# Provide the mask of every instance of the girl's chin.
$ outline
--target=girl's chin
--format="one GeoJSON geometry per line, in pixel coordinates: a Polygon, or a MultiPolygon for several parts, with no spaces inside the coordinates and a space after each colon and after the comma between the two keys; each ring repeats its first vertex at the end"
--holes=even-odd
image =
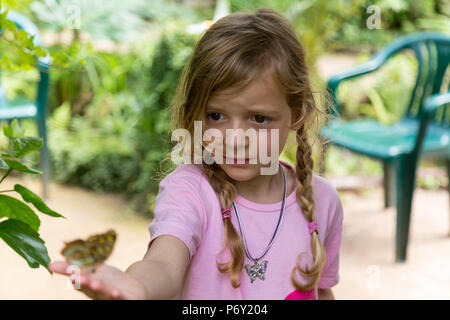
{"type": "Polygon", "coordinates": [[[228,176],[232,179],[236,181],[247,181],[253,178],[258,175],[259,169],[258,167],[246,165],[242,166],[222,165],[221,166],[222,168],[228,176]]]}

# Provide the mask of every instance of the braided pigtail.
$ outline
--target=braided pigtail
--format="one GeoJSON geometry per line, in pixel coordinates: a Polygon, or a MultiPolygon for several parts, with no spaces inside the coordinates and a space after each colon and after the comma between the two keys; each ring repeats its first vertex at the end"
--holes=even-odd
{"type": "MultiPolygon", "coordinates": [[[[235,228],[230,219],[227,218],[222,221],[224,221],[225,241],[223,249],[220,251],[222,252],[228,247],[231,253],[231,260],[225,263],[218,263],[217,265],[220,272],[230,274],[231,283],[234,288],[238,288],[240,285],[238,281],[244,265],[244,245],[242,240],[235,228]]],[[[214,164],[210,165],[203,163],[203,165],[206,174],[213,188],[219,195],[222,210],[225,208],[230,208],[236,196],[237,191],[234,185],[226,174],[218,165],[214,164]]]]}
{"type": "MultiPolygon", "coordinates": [[[[312,149],[308,141],[308,134],[303,123],[297,131],[296,138],[298,145],[296,156],[297,166],[296,165],[297,183],[296,195],[305,217],[308,222],[316,221],[315,205],[313,197],[312,176],[313,162],[311,153],[312,149]]],[[[311,246],[313,257],[313,264],[311,268],[302,269],[300,265],[300,258],[303,253],[298,256],[296,265],[291,273],[291,281],[296,288],[301,291],[306,291],[315,287],[319,280],[320,273],[326,261],[326,251],[320,239],[317,230],[312,233],[311,246]],[[297,280],[295,275],[296,269],[304,276],[311,277],[311,281],[305,285],[300,284],[297,280]]]]}

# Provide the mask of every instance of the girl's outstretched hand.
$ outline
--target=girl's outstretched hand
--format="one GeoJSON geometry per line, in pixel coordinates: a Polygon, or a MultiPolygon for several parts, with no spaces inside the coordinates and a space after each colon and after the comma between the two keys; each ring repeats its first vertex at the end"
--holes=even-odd
{"type": "Polygon", "coordinates": [[[143,284],[127,273],[122,271],[115,267],[103,264],[96,267],[95,272],[86,272],[74,273],[67,262],[63,261],[56,261],[49,264],[49,269],[53,272],[68,276],[69,276],[76,289],[81,291],[90,298],[102,300],[112,299],[135,300],[146,299],[146,290],[143,284]]]}

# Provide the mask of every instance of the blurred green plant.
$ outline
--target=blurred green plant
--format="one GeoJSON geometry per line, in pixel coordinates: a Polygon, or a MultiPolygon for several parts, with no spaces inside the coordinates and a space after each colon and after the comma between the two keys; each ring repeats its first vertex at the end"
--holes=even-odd
{"type": "Polygon", "coordinates": [[[143,18],[152,22],[155,27],[161,27],[161,29],[167,29],[168,24],[172,24],[175,20],[177,25],[192,23],[197,23],[203,20],[210,19],[211,15],[208,11],[199,10],[195,10],[190,6],[184,5],[179,2],[160,0],[153,0],[151,1],[141,0],[137,6],[137,10],[143,18]]]}
{"type": "Polygon", "coordinates": [[[44,57],[47,55],[47,51],[41,46],[34,43],[34,36],[30,36],[27,32],[18,28],[15,23],[7,18],[8,10],[3,10],[0,3],[0,44],[1,48],[0,55],[0,65],[2,70],[8,71],[29,70],[35,68],[36,64],[37,64],[36,57],[44,57]]]}
{"type": "MultiPolygon", "coordinates": [[[[107,106],[105,99],[97,103],[103,104],[103,110],[95,116],[91,115],[71,117],[69,102],[65,103],[55,110],[49,120],[49,135],[52,163],[54,170],[54,177],[57,181],[79,185],[98,192],[107,191],[123,191],[127,189],[130,181],[136,178],[137,168],[132,167],[131,162],[134,152],[133,138],[131,134],[136,116],[123,116],[123,110],[124,104],[120,104],[113,98],[107,106]]],[[[97,106],[91,105],[92,110],[99,110],[97,106]]]]}
{"type": "Polygon", "coordinates": [[[374,50],[384,46],[402,34],[425,30],[432,30],[450,33],[450,5],[448,1],[436,0],[413,1],[407,0],[340,0],[336,1],[318,0],[250,0],[246,1],[230,0],[230,5],[232,12],[241,11],[254,11],[260,7],[268,7],[284,14],[294,25],[303,42],[309,57],[309,61],[313,64],[319,54],[335,50],[350,50],[368,47],[374,50]],[[381,29],[368,29],[367,20],[371,14],[367,12],[368,6],[375,6],[379,8],[381,29]]]}
{"type": "Polygon", "coordinates": [[[122,1],[102,1],[46,0],[31,2],[31,9],[44,29],[54,31],[59,34],[65,31],[70,31],[71,35],[67,43],[55,43],[52,47],[52,55],[61,55],[76,56],[84,63],[65,64],[66,70],[54,70],[52,74],[49,107],[50,111],[68,101],[70,104],[72,116],[84,115],[86,106],[90,104],[96,95],[105,92],[115,92],[112,86],[117,88],[121,85],[119,80],[115,86],[114,81],[120,79],[120,75],[112,74],[106,70],[118,70],[117,64],[120,59],[113,54],[99,51],[94,48],[92,40],[105,39],[115,42],[135,39],[148,24],[133,9],[140,0],[122,1]],[[89,37],[81,39],[82,32],[89,37]],[[116,21],[121,21],[120,25],[116,21]]]}
{"type": "Polygon", "coordinates": [[[139,120],[136,126],[136,141],[137,165],[142,169],[139,178],[133,186],[133,191],[136,195],[135,200],[139,208],[153,207],[153,203],[148,203],[147,193],[157,193],[159,181],[162,172],[171,168],[171,161],[168,165],[160,164],[171,147],[171,134],[169,124],[169,112],[168,108],[171,104],[179,77],[200,36],[187,34],[182,29],[177,31],[164,33],[155,47],[150,64],[146,61],[138,60],[131,70],[129,85],[134,88],[135,92],[140,98],[138,102],[140,106],[139,120]]]}
{"type": "Polygon", "coordinates": [[[361,14],[360,7],[364,0],[355,0],[351,1],[343,0],[332,1],[322,0],[305,0],[301,1],[295,0],[286,0],[282,1],[276,0],[252,0],[248,1],[230,0],[230,5],[232,12],[241,11],[247,11],[252,12],[261,7],[274,9],[284,15],[292,24],[307,54],[308,63],[312,69],[313,76],[315,76],[315,62],[320,55],[327,51],[333,50],[334,43],[330,39],[340,32],[342,27],[352,16],[361,14]]]}
{"type": "Polygon", "coordinates": [[[0,1],[0,65],[2,72],[7,72],[28,71],[36,68],[38,61],[37,59],[46,57],[50,55],[51,59],[52,68],[67,67],[72,64],[82,65],[85,62],[77,56],[77,51],[57,52],[52,52],[35,41],[35,35],[30,35],[24,30],[18,27],[8,16],[9,9],[4,9],[0,1]]]}
{"type": "Polygon", "coordinates": [[[353,47],[364,47],[369,46],[375,50],[381,48],[398,37],[404,34],[426,30],[431,30],[449,33],[450,28],[449,26],[450,6],[448,1],[436,0],[410,1],[408,0],[366,0],[359,1],[357,11],[346,20],[342,27],[330,40],[336,44],[341,49],[347,50],[353,47]],[[380,14],[380,25],[381,29],[368,29],[366,23],[370,14],[366,12],[369,6],[375,6],[379,8],[380,14]]]}
{"type": "Polygon", "coordinates": [[[51,46],[52,55],[67,55],[71,57],[77,56],[84,63],[76,63],[66,64],[64,70],[52,70],[50,99],[49,104],[50,112],[68,100],[70,103],[72,116],[83,115],[87,106],[91,103],[96,95],[127,90],[124,86],[124,74],[128,70],[122,66],[123,59],[127,59],[127,51],[137,43],[151,42],[160,30],[171,27],[178,27],[197,20],[199,16],[195,11],[184,5],[158,0],[153,1],[137,0],[126,1],[114,0],[87,1],[71,0],[43,0],[31,2],[31,9],[40,25],[45,30],[51,30],[60,35],[68,30],[71,34],[66,43],[57,42],[51,46]],[[100,40],[112,41],[113,45],[107,49],[100,49],[94,46],[100,40]],[[118,46],[120,41],[121,45],[125,42],[129,45],[119,52],[118,46]]]}
{"type": "Polygon", "coordinates": [[[56,181],[76,184],[99,192],[112,191],[120,192],[130,199],[133,210],[146,214],[152,214],[156,194],[158,190],[158,182],[164,172],[172,167],[170,163],[160,165],[170,148],[170,133],[168,107],[171,103],[181,71],[192,51],[199,36],[186,34],[181,30],[164,33],[156,43],[135,43],[125,55],[102,53],[104,59],[109,62],[109,67],[102,69],[99,80],[108,91],[99,91],[93,99],[86,107],[83,115],[72,115],[70,101],[66,101],[54,111],[49,120],[49,142],[56,181]]]}
{"type": "Polygon", "coordinates": [[[6,8],[9,8],[21,13],[27,16],[31,13],[30,9],[30,5],[34,0],[2,0],[0,5],[6,8]]]}
{"type": "Polygon", "coordinates": [[[423,176],[419,176],[417,179],[417,183],[418,187],[429,190],[438,190],[442,185],[441,180],[443,180],[435,176],[431,175],[427,175],[423,176]]]}
{"type": "Polygon", "coordinates": [[[31,2],[30,8],[45,29],[60,32],[64,30],[72,30],[74,42],[79,38],[81,32],[85,32],[90,35],[93,39],[107,39],[115,41],[128,41],[135,38],[146,28],[146,23],[137,11],[137,5],[141,4],[143,0],[130,0],[126,1],[114,0],[98,0],[94,1],[86,0],[40,0],[31,2]]]}
{"type": "Polygon", "coordinates": [[[326,173],[337,176],[342,176],[354,174],[377,175],[382,175],[383,171],[382,165],[379,161],[360,155],[356,154],[344,149],[332,145],[327,148],[326,159],[325,158],[326,173]]]}
{"type": "MultiPolygon", "coordinates": [[[[25,187],[19,184],[15,184],[13,190],[2,190],[0,193],[11,192],[16,192],[22,196],[23,202],[13,197],[4,194],[0,195],[0,218],[7,218],[0,222],[0,238],[18,254],[27,261],[28,265],[32,268],[38,268],[41,264],[51,273],[48,267],[50,260],[44,241],[39,236],[40,219],[32,209],[24,202],[32,204],[37,210],[44,214],[54,217],[65,217],[49,208],[40,197],[25,187]]],[[[6,171],[0,181],[0,183],[4,181],[12,171],[17,171],[32,174],[42,174],[42,172],[33,168],[21,159],[26,155],[38,150],[43,144],[42,139],[38,137],[24,136],[24,131],[20,126],[18,120],[15,118],[10,125],[3,127],[3,132],[9,141],[7,152],[2,153],[0,159],[0,170],[6,171]]]]}

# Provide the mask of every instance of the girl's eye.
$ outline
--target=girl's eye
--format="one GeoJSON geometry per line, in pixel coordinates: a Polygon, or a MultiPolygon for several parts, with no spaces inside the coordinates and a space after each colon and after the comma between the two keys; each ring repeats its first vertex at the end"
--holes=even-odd
{"type": "Polygon", "coordinates": [[[214,121],[218,121],[222,119],[220,118],[222,115],[222,114],[217,112],[214,112],[207,114],[207,117],[213,120],[214,121]]]}
{"type": "Polygon", "coordinates": [[[270,120],[271,119],[267,117],[262,115],[256,115],[253,117],[255,122],[259,124],[267,124],[270,120]]]}

